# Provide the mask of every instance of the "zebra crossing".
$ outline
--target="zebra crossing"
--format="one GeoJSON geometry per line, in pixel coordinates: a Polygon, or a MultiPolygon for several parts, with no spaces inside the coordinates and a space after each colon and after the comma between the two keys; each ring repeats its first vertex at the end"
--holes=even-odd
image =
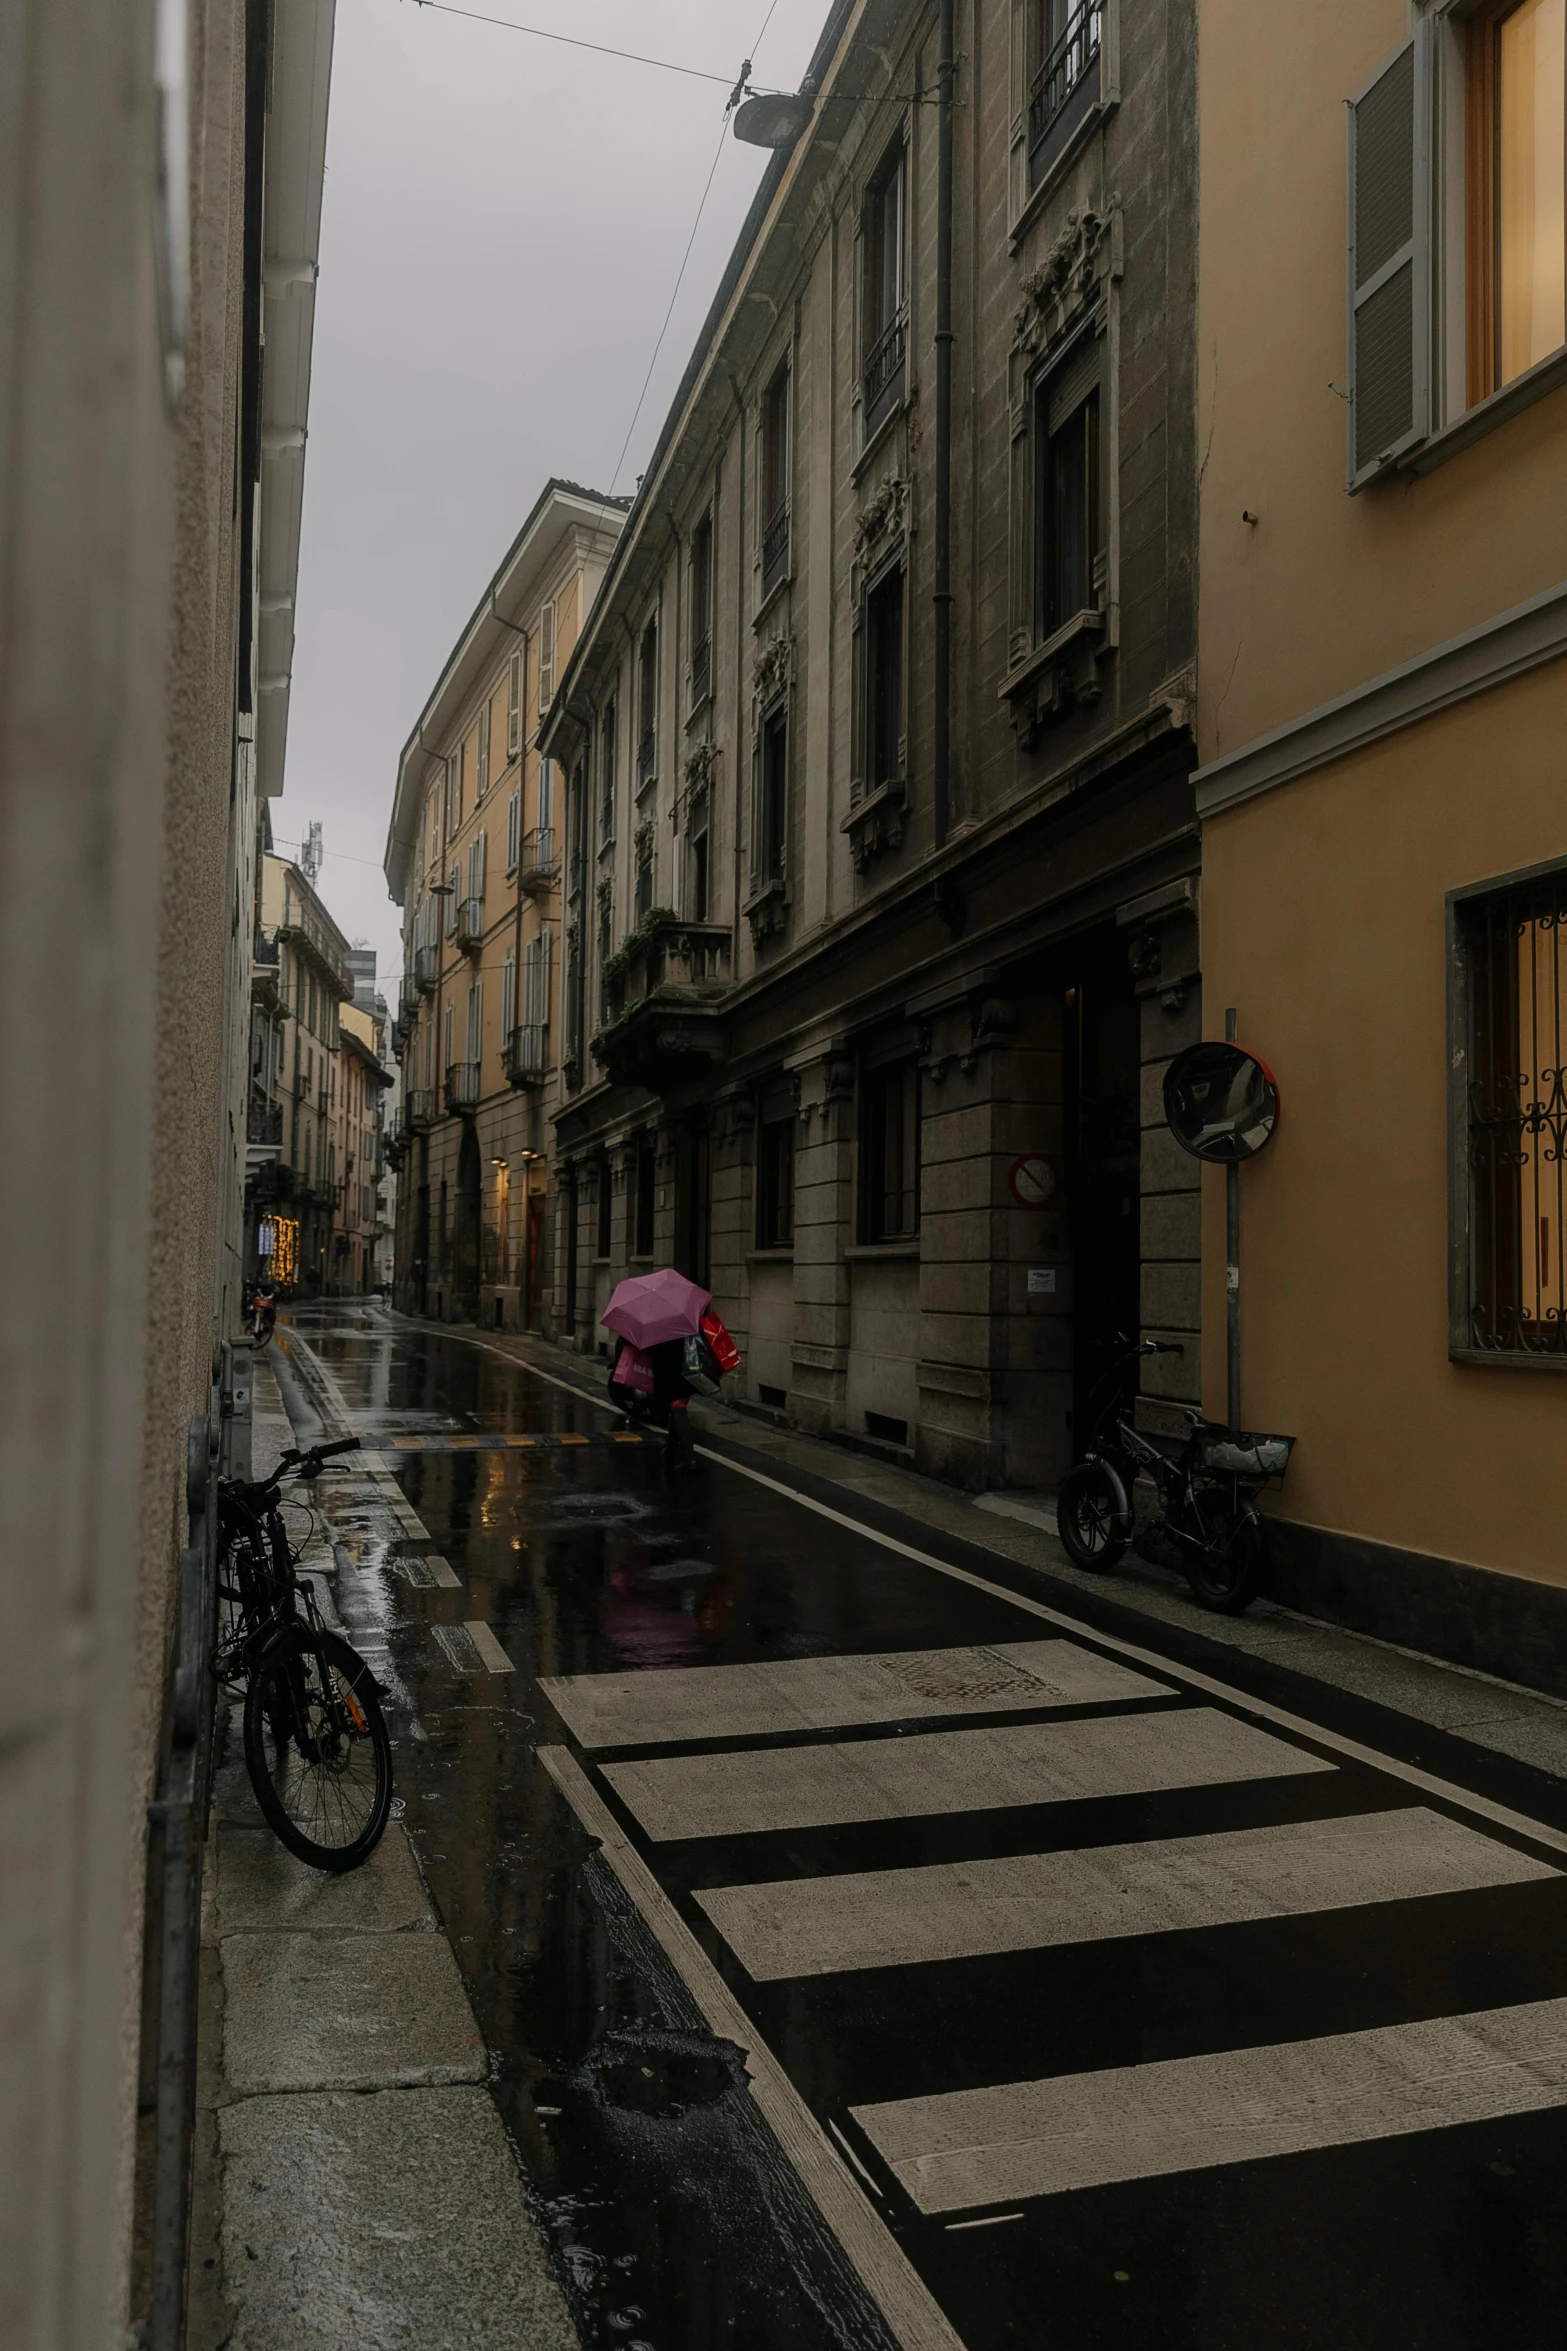
{"type": "Polygon", "coordinates": [[[802,1998],[835,2053],[797,2063],[799,2094],[874,2195],[880,2216],[964,2337],[963,2291],[935,2238],[1052,2211],[1064,2199],[1435,2134],[1567,2108],[1567,1897],[1560,1837],[1429,1798],[1416,1772],[1375,1768],[1248,1716],[1247,1706],[1104,1653],[1090,1634],[987,1646],[558,1676],[540,1681],[577,1753],[573,1770],[614,1813],[637,1860],[787,2071],[802,1998]],[[1199,1944],[1218,1987],[1244,1980],[1249,1936],[1301,1934],[1290,1980],[1300,1989],[1299,2028],[1248,2039],[1245,2001],[1216,1994],[1215,2014],[1160,2016],[1142,2061],[1095,2064],[1104,2037],[1087,2034],[1075,2065],[1062,2027],[975,2011],[1003,1987],[1042,1999],[1059,1963],[1081,1961],[1079,1984],[1134,1947],[1156,1987],[1161,1958],[1199,1944]],[[1542,1904],[1529,1998],[1503,1957],[1521,1905],[1542,1904]],[[1363,1961],[1391,1937],[1413,1953],[1399,1972],[1363,1961]],[[1460,1998],[1490,1972],[1496,2005],[1460,1998]],[[1348,2009],[1347,2029],[1316,2031],[1322,2012],[1348,2009]],[[963,2028],[933,2042],[929,2022],[946,2014],[963,2028]],[[1424,1967],[1433,1990],[1407,1992],[1424,1967]],[[1035,2065],[1009,2074],[1007,2052],[1035,2065]]]}

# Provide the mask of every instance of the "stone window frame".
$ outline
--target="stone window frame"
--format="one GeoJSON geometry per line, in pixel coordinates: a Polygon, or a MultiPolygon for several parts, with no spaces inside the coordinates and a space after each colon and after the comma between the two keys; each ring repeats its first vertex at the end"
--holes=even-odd
{"type": "Polygon", "coordinates": [[[1028,115],[1033,74],[1031,24],[1036,0],[1011,0],[1009,30],[1008,245],[1014,252],[1067,177],[1076,158],[1116,112],[1121,100],[1121,0],[1103,0],[1097,97],[1073,125],[1034,186],[1030,186],[1028,115]]]}
{"type": "Polygon", "coordinates": [[[853,359],[850,394],[851,442],[854,468],[858,468],[890,433],[896,419],[906,413],[916,388],[914,357],[918,342],[919,291],[916,266],[918,243],[915,229],[918,194],[914,131],[915,107],[906,103],[895,110],[885,136],[868,148],[870,164],[855,174],[853,205],[853,226],[849,257],[852,279],[853,359]],[[865,425],[864,370],[869,355],[865,301],[865,222],[871,191],[896,155],[901,155],[903,175],[904,288],[901,306],[905,333],[902,390],[868,432],[865,425]]]}

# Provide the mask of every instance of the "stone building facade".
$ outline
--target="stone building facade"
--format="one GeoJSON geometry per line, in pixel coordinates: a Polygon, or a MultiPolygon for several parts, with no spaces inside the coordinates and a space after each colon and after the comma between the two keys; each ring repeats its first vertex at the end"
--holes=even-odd
{"type": "MultiPolygon", "coordinates": [[[[1190,1341],[1198,1328],[1198,1191],[1163,1129],[1158,1080],[1170,1053],[1199,1034],[1198,837],[1193,813],[1195,60],[1193,10],[1161,0],[1093,0],[1076,10],[995,0],[958,8],[950,200],[943,205],[938,11],[869,0],[833,11],[812,66],[810,128],[769,166],[541,739],[569,775],[563,1057],[555,1124],[556,1318],[587,1349],[611,1285],[631,1267],[670,1259],[710,1285],[745,1354],[744,1399],[810,1429],[841,1431],[971,1487],[1052,1485],[1073,1456],[1073,1422],[1108,1332],[1137,1326],[1190,1341]],[[938,274],[950,237],[953,351],[949,441],[937,386],[938,274]],[[950,545],[950,723],[942,757],[937,622],[942,538],[950,545]]],[[[1157,1427],[1198,1382],[1193,1343],[1142,1408],[1157,1427]]]]}
{"type": "Polygon", "coordinates": [[[559,879],[563,832],[556,764],[538,751],[539,727],[614,549],[626,505],[554,479],[547,484],[453,650],[403,751],[385,857],[389,888],[403,912],[405,966],[393,1037],[401,1068],[401,1114],[391,1148],[398,1172],[395,1297],[404,1310],[507,1328],[539,1327],[547,1314],[547,1100],[558,1053],[559,879]]]}

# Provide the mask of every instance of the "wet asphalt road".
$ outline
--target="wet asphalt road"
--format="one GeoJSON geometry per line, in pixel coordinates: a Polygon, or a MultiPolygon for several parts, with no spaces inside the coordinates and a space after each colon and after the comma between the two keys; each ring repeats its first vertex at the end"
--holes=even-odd
{"type": "Polygon", "coordinates": [[[346,1477],[334,1505],[342,1617],[389,1687],[403,1816],[496,2064],[496,2088],[588,2345],[662,2351],[1048,2345],[1178,2351],[1561,2346],[1567,2331],[1567,1818],[1559,1786],[1518,1769],[1502,1792],[1536,1796],[1537,1837],[1346,1752],[1333,1692],[1321,1691],[1319,1740],[1284,1730],[1263,1705],[1164,1675],[1085,1623],[1078,1641],[1008,1597],[938,1572],[709,1458],[671,1495],[655,1448],[624,1442],[594,1404],[467,1341],[331,1306],[297,1310],[292,1369],[318,1404],[384,1450],[429,1538],[393,1537],[346,1477]],[[739,2006],[754,2078],[770,2069],[823,2130],[836,2234],[757,2107],[741,2048],[709,2028],[705,1983],[739,2006]],[[875,2284],[903,2267],[911,2284],[888,2326],[875,2284]],[[769,1667],[692,1689],[688,1669],[769,1667]],[[543,1442],[451,1447],[472,1435],[543,1442]]]}

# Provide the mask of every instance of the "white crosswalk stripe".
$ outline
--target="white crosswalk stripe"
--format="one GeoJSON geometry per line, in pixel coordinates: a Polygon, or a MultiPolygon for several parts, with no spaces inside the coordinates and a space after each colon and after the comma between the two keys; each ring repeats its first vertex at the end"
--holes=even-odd
{"type": "Polygon", "coordinates": [[[711,1889],[698,1900],[755,1981],[940,1960],[1223,1924],[1554,1878],[1554,1869],[1423,1807],[1150,1842],[711,1889]]]}
{"type": "Polygon", "coordinates": [[[651,1837],[660,1841],[957,1813],[1333,1771],[1333,1764],[1213,1709],[1199,1709],[943,1732],[808,1747],[675,1757],[607,1765],[603,1774],[651,1837]]]}

